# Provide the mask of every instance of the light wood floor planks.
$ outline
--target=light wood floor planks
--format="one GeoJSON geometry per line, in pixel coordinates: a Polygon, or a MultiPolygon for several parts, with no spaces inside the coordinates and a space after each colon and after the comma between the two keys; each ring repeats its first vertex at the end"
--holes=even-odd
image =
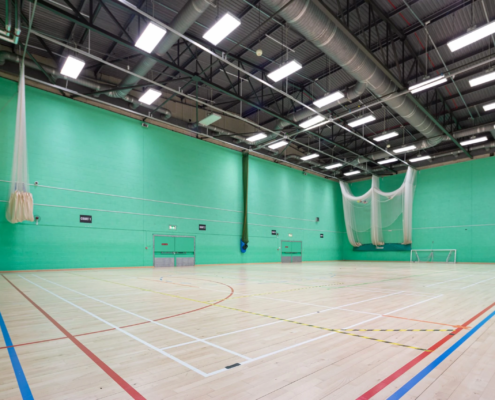
{"type": "MultiPolygon", "coordinates": [[[[487,318],[495,309],[495,264],[419,264],[384,262],[306,262],[301,264],[260,264],[203,266],[199,267],[41,271],[2,274],[0,278],[0,311],[31,391],[35,399],[270,399],[482,399],[495,400],[495,318],[487,318]],[[471,335],[466,341],[401,396],[393,394],[466,335],[471,335]]],[[[22,399],[6,340],[0,332],[0,399],[22,399]]]]}

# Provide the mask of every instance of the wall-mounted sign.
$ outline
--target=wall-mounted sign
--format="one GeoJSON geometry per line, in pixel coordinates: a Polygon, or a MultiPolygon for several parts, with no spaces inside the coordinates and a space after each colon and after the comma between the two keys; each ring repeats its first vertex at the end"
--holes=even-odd
{"type": "Polygon", "coordinates": [[[324,234],[320,234],[320,238],[324,238],[324,234]]]}
{"type": "Polygon", "coordinates": [[[293,235],[289,233],[288,236],[290,237],[294,236],[293,235]]]}
{"type": "Polygon", "coordinates": [[[176,230],[177,228],[177,226],[173,225],[169,225],[169,230],[176,230]]]}
{"type": "Polygon", "coordinates": [[[271,234],[273,235],[277,235],[277,234],[276,230],[271,230],[271,234]]]}
{"type": "Polygon", "coordinates": [[[86,215],[80,215],[80,223],[92,223],[92,216],[86,215]]]}
{"type": "Polygon", "coordinates": [[[199,230],[201,230],[205,231],[206,229],[206,225],[200,224],[199,226],[199,230]]]}

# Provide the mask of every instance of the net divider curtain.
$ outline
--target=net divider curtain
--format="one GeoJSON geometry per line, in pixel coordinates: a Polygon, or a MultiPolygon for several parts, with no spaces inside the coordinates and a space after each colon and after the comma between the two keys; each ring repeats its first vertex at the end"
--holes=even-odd
{"type": "Polygon", "coordinates": [[[24,63],[20,63],[20,73],[18,89],[18,97],[16,121],[12,174],[9,201],[6,212],[6,219],[13,224],[25,221],[34,221],[33,208],[33,198],[29,186],[27,154],[26,119],[25,88],[25,84],[24,63]]]}
{"type": "Polygon", "coordinates": [[[416,176],[417,171],[409,166],[404,181],[398,189],[390,192],[381,191],[379,177],[373,175],[371,188],[365,194],[354,197],[347,182],[339,181],[343,198],[343,205],[347,236],[350,243],[353,247],[360,247],[367,236],[363,232],[369,232],[370,241],[375,246],[384,246],[383,230],[396,222],[401,214],[402,244],[412,244],[412,210],[416,176]]]}

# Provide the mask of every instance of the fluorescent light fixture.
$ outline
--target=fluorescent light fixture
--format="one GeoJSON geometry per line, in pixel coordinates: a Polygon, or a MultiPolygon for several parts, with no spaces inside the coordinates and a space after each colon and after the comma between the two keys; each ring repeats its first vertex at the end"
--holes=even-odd
{"type": "Polygon", "coordinates": [[[293,60],[288,63],[285,64],[276,70],[267,75],[268,77],[269,78],[275,82],[277,82],[281,80],[302,68],[302,65],[298,62],[294,60],[293,60]]]}
{"type": "Polygon", "coordinates": [[[491,103],[491,104],[484,105],[483,108],[486,111],[494,110],[495,108],[495,103],[491,103]]]}
{"type": "Polygon", "coordinates": [[[393,158],[388,158],[390,159],[386,159],[384,160],[378,161],[378,164],[382,165],[385,164],[393,163],[398,161],[397,159],[393,158]]]}
{"type": "Polygon", "coordinates": [[[431,156],[429,155],[424,155],[426,156],[415,157],[417,158],[412,158],[408,161],[413,162],[417,162],[425,160],[431,159],[431,156]]]}
{"type": "Polygon", "coordinates": [[[487,37],[495,33],[495,21],[490,23],[472,31],[452,41],[447,44],[451,51],[454,52],[477,41],[487,37]]]}
{"type": "Polygon", "coordinates": [[[299,158],[304,161],[312,159],[319,157],[319,154],[315,153],[299,158]]]}
{"type": "Polygon", "coordinates": [[[460,145],[465,146],[467,146],[473,144],[487,141],[488,139],[485,135],[484,137],[480,137],[472,139],[465,141],[460,142],[460,145]]]}
{"type": "Polygon", "coordinates": [[[140,102],[145,104],[150,105],[160,97],[162,93],[161,92],[151,88],[149,88],[139,99],[140,102]]]}
{"type": "Polygon", "coordinates": [[[328,170],[330,169],[334,169],[342,166],[344,164],[339,163],[335,163],[335,164],[328,165],[324,167],[324,168],[328,170]]]}
{"type": "Polygon", "coordinates": [[[258,133],[246,139],[246,140],[250,142],[254,142],[265,138],[267,137],[267,135],[263,133],[258,133]]]}
{"type": "Polygon", "coordinates": [[[357,170],[353,170],[355,171],[352,171],[344,173],[345,176],[349,176],[356,175],[361,173],[361,171],[357,170]]]}
{"type": "Polygon", "coordinates": [[[66,60],[62,68],[61,73],[62,75],[75,79],[77,79],[80,73],[84,67],[85,66],[85,62],[79,59],[69,55],[66,60]]]}
{"type": "Polygon", "coordinates": [[[299,124],[299,126],[305,129],[315,125],[325,120],[326,119],[322,116],[316,115],[318,116],[313,117],[308,120],[303,122],[304,123],[299,124]]]}
{"type": "Polygon", "coordinates": [[[228,11],[224,16],[217,21],[203,36],[203,40],[204,39],[215,45],[219,43],[232,32],[241,24],[241,21],[230,13],[228,11]]]}
{"type": "Polygon", "coordinates": [[[492,72],[476,78],[470,80],[469,83],[471,87],[474,87],[491,81],[495,80],[495,72],[492,72]]]}
{"type": "Polygon", "coordinates": [[[352,121],[347,124],[351,127],[355,127],[363,125],[369,122],[375,121],[376,119],[377,118],[373,115],[368,115],[368,116],[352,121]]]}
{"type": "Polygon", "coordinates": [[[416,146],[414,145],[411,145],[403,147],[396,149],[392,151],[397,154],[397,153],[401,153],[409,151],[416,149],[416,146]]]}
{"type": "Polygon", "coordinates": [[[148,53],[151,53],[157,45],[163,38],[167,31],[164,29],[151,22],[150,22],[145,29],[135,44],[136,47],[148,53]]]}
{"type": "Polygon", "coordinates": [[[208,116],[200,121],[199,122],[200,125],[205,126],[211,125],[213,123],[221,119],[221,116],[213,113],[208,116]]]}
{"type": "Polygon", "coordinates": [[[342,92],[338,91],[333,93],[325,95],[324,97],[318,100],[313,102],[313,103],[316,107],[321,108],[325,106],[341,99],[345,97],[345,96],[342,92]]]}
{"type": "Polygon", "coordinates": [[[378,142],[382,141],[395,137],[396,137],[400,134],[397,132],[390,132],[373,138],[373,140],[378,142]]]}
{"type": "Polygon", "coordinates": [[[274,149],[275,149],[288,145],[288,142],[284,140],[282,140],[277,142],[276,142],[268,146],[269,148],[274,149]]]}
{"type": "Polygon", "coordinates": [[[407,89],[413,94],[420,92],[425,90],[439,85],[443,83],[447,82],[447,78],[446,78],[442,75],[441,75],[437,77],[429,80],[424,81],[418,84],[412,86],[407,89]]]}

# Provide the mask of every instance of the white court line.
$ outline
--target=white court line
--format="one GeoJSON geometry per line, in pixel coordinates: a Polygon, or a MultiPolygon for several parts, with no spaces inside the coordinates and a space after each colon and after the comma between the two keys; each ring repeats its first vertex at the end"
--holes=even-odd
{"type": "Polygon", "coordinates": [[[454,279],[441,282],[425,286],[425,287],[429,287],[442,284],[445,283],[455,281],[466,278],[471,276],[473,275],[466,275],[468,276],[464,276],[460,278],[456,278],[454,279]]]}
{"type": "MultiPolygon", "coordinates": [[[[244,365],[250,363],[269,356],[288,350],[308,343],[316,341],[337,333],[338,332],[332,332],[321,336],[305,341],[298,344],[294,345],[278,350],[274,352],[263,355],[241,363],[239,364],[244,365]]],[[[435,297],[419,302],[404,308],[397,309],[382,315],[388,315],[413,306],[438,298],[443,295],[440,295],[435,297]]],[[[365,323],[382,317],[383,316],[378,316],[345,328],[343,329],[349,329],[365,323]]],[[[227,370],[225,368],[213,372],[207,375],[211,376],[227,370]]]]}
{"type": "Polygon", "coordinates": [[[76,290],[68,288],[68,287],[40,277],[34,274],[32,274],[38,278],[51,283],[58,286],[96,301],[134,316],[138,318],[142,319],[151,323],[165,328],[172,331],[183,335],[195,340],[227,352],[242,358],[249,360],[250,358],[230,350],[206,341],[205,340],[186,333],[153,320],[139,315],[137,314],[119,307],[85,294],[76,290]]]}
{"type": "Polygon", "coordinates": [[[462,290],[478,284],[489,281],[493,279],[495,279],[495,277],[494,277],[481,281],[475,283],[464,287],[459,290],[462,290]]]}
{"type": "Polygon", "coordinates": [[[166,352],[139,338],[120,328],[105,320],[67,300],[45,288],[37,284],[22,276],[18,275],[18,276],[34,285],[58,298],[63,301],[90,315],[105,324],[119,331],[137,341],[169,358],[175,361],[189,369],[199,374],[204,377],[206,377],[209,375],[191,365],[166,352]]]}
{"type": "MultiPolygon", "coordinates": [[[[387,297],[401,293],[400,291],[396,293],[390,294],[361,301],[356,303],[352,303],[338,307],[329,308],[319,311],[288,318],[294,320],[300,318],[317,314],[332,310],[339,309],[343,307],[374,300],[382,298],[387,297]]],[[[281,320],[277,321],[251,327],[239,330],[218,335],[206,338],[203,340],[210,340],[216,338],[238,333],[246,331],[276,324],[281,323],[286,321],[281,320]]],[[[195,342],[188,342],[180,344],[163,348],[164,350],[169,348],[178,347],[189,344],[190,344],[195,342]]],[[[374,314],[380,316],[382,314],[374,314]]]]}

